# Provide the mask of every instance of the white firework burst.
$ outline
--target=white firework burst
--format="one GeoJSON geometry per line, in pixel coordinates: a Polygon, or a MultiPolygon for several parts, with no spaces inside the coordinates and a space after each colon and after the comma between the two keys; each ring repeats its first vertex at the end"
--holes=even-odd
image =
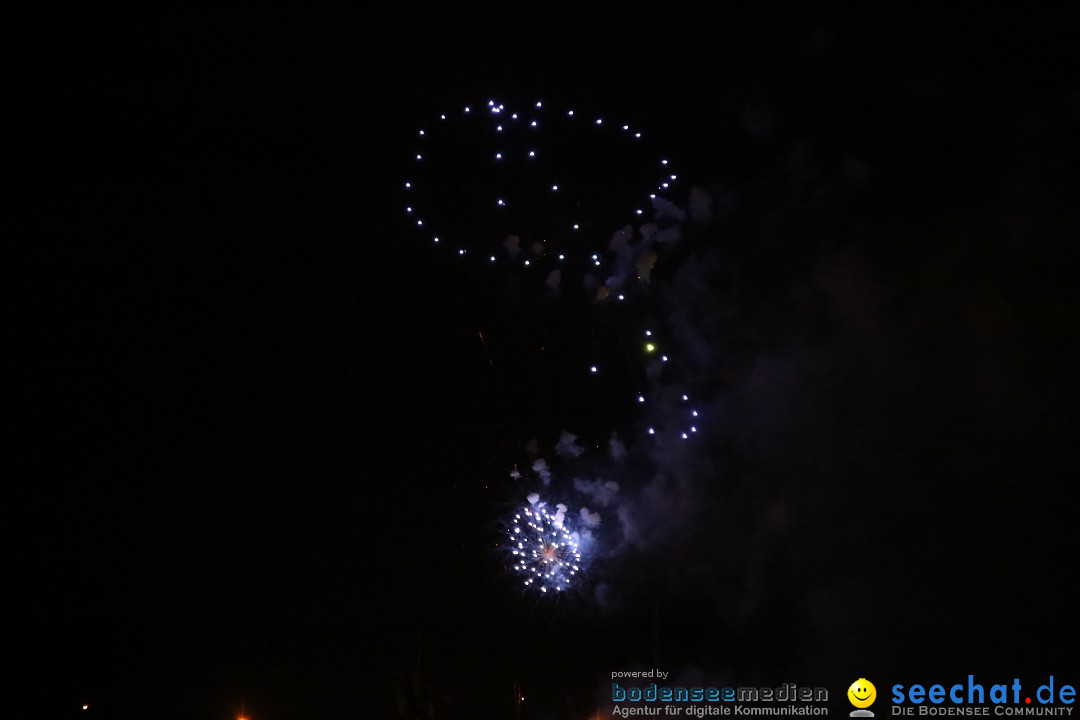
{"type": "Polygon", "coordinates": [[[511,554],[513,558],[512,570],[520,576],[525,588],[538,588],[541,593],[560,592],[568,589],[579,578],[581,569],[581,554],[577,537],[566,526],[566,505],[558,504],[552,513],[543,502],[532,505],[524,507],[515,514],[509,528],[511,554]]]}

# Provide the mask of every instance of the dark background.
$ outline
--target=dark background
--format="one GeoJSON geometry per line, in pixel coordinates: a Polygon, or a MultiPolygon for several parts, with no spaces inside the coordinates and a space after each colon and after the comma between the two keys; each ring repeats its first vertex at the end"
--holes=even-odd
{"type": "MultiPolygon", "coordinates": [[[[233,717],[242,703],[255,720],[336,714],[379,718],[433,703],[444,717],[511,717],[516,683],[522,684],[529,717],[585,717],[604,695],[609,672],[653,663],[707,683],[828,685],[838,707],[849,682],[950,682],[971,673],[1034,684],[1050,674],[1075,682],[1075,395],[1077,88],[1074,16],[976,11],[838,13],[767,9],[748,14],[666,8],[492,12],[400,7],[378,13],[188,12],[148,16],[88,9],[5,21],[5,152],[10,180],[3,276],[6,372],[3,613],[4,717],[62,717],[87,701],[100,717],[233,717]],[[411,233],[400,211],[400,182],[422,117],[485,98],[553,98],[638,117],[718,200],[718,220],[691,233],[681,268],[703,268],[703,285],[669,285],[669,301],[704,309],[695,331],[708,348],[694,372],[726,414],[705,443],[714,480],[677,536],[618,555],[604,571],[620,601],[588,596],[548,606],[510,590],[489,541],[507,502],[505,458],[527,424],[509,405],[535,390],[490,373],[475,334],[479,322],[506,329],[487,276],[449,266],[411,233]]],[[[504,335],[507,358],[529,355],[504,335]]]]}

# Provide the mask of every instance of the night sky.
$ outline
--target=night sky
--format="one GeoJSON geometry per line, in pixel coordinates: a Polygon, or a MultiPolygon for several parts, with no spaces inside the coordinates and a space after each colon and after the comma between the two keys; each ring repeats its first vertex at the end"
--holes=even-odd
{"type": "MultiPolygon", "coordinates": [[[[516,685],[526,697],[522,718],[583,718],[603,707],[612,671],[660,666],[685,683],[827,685],[840,712],[844,688],[859,676],[887,685],[935,678],[1076,676],[1076,302],[1080,93],[1075,14],[759,11],[720,13],[665,7],[560,13],[539,5],[528,11],[483,12],[400,6],[384,13],[40,13],[5,21],[5,154],[10,183],[3,254],[4,564],[0,717],[203,718],[423,717],[514,718],[516,685]],[[678,221],[680,239],[660,245],[653,277],[618,308],[568,272],[558,294],[504,256],[502,226],[471,205],[486,180],[480,168],[432,169],[426,201],[441,225],[472,243],[466,260],[434,244],[403,209],[420,127],[491,98],[517,109],[539,100],[646,128],[649,157],[671,157],[681,177],[668,199],[687,210],[694,187],[711,200],[710,215],[678,221]],[[574,476],[619,481],[618,497],[604,508],[581,584],[556,598],[521,589],[501,548],[508,520],[530,492],[566,488],[574,476]],[[690,388],[704,419],[689,443],[646,443],[644,426],[675,411],[634,407],[639,389],[663,398],[690,388]],[[678,362],[651,378],[639,338],[654,327],[678,362]],[[552,447],[569,430],[591,451],[561,465],[552,447]],[[606,454],[613,430],[630,450],[621,464],[606,454]],[[530,468],[538,453],[552,464],[550,489],[530,468]]],[[[557,138],[567,175],[602,206],[586,248],[604,253],[618,224],[609,203],[653,176],[614,145],[574,165],[591,147],[569,132],[557,138]]],[[[486,139],[450,130],[448,148],[484,151],[486,139]]],[[[584,501],[569,492],[572,518],[584,501]]]]}

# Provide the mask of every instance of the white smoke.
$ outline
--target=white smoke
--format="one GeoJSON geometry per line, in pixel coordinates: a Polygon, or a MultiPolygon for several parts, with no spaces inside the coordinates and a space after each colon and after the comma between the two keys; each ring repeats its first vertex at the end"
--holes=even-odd
{"type": "Polygon", "coordinates": [[[602,506],[608,506],[614,502],[621,486],[616,481],[584,480],[576,477],[573,482],[575,489],[579,492],[586,495],[594,502],[602,506]]]}
{"type": "Polygon", "coordinates": [[[676,225],[673,225],[669,227],[659,231],[654,236],[654,241],[659,244],[672,243],[677,242],[682,236],[682,232],[680,227],[676,225]]]}
{"type": "Polygon", "coordinates": [[[542,482],[546,485],[550,484],[552,477],[551,471],[545,459],[539,458],[532,464],[532,469],[539,474],[542,482]]]}
{"type": "Polygon", "coordinates": [[[646,223],[639,228],[639,233],[646,244],[652,242],[653,238],[659,229],[658,225],[655,223],[646,223]]]}
{"type": "Polygon", "coordinates": [[[515,235],[511,235],[502,243],[507,250],[511,258],[516,257],[520,250],[520,237],[515,235]]]}
{"type": "Polygon", "coordinates": [[[651,199],[657,220],[669,220],[680,223],[685,221],[687,217],[686,212],[670,201],[663,198],[658,197],[651,199]]]}
{"type": "Polygon", "coordinates": [[[553,522],[554,526],[561,529],[564,522],[566,513],[568,508],[565,504],[560,503],[556,505],[556,512],[553,517],[553,522]]]}
{"type": "Polygon", "coordinates": [[[577,436],[572,433],[564,431],[555,447],[556,453],[561,457],[565,459],[571,459],[579,457],[584,453],[584,448],[577,444],[577,436]]]}
{"type": "Polygon", "coordinates": [[[627,450],[625,445],[618,436],[618,433],[613,432],[609,440],[609,452],[611,459],[617,462],[624,460],[627,456],[627,450]]]}

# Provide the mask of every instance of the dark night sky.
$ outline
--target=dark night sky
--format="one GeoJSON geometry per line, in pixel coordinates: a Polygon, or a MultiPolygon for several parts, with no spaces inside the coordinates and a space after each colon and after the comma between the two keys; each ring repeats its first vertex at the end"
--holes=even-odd
{"type": "Polygon", "coordinates": [[[65,717],[87,700],[101,717],[233,717],[242,701],[255,720],[325,716],[391,717],[419,659],[423,687],[451,717],[506,717],[515,680],[536,700],[532,717],[581,717],[605,690],[605,672],[653,662],[710,682],[826,684],[839,692],[853,678],[1067,674],[1076,668],[1075,392],[1077,131],[1076,16],[755,11],[706,17],[672,9],[547,15],[539,8],[527,14],[397,8],[384,16],[199,13],[141,16],[90,10],[4,22],[7,166],[13,179],[4,252],[5,440],[3,657],[10,717],[65,717]],[[511,590],[489,545],[510,497],[506,461],[524,433],[559,434],[542,401],[556,391],[491,372],[475,339],[482,324],[510,362],[529,361],[529,324],[488,275],[450,265],[408,231],[398,193],[420,117],[488,97],[555,99],[639,118],[718,202],[715,222],[691,231],[670,270],[658,269],[658,309],[690,350],[687,376],[709,393],[716,421],[697,459],[674,458],[679,484],[656,498],[653,541],[598,566],[612,595],[545,605],[511,590]],[[660,514],[686,504],[691,487],[697,504],[671,533],[660,514]]]}

